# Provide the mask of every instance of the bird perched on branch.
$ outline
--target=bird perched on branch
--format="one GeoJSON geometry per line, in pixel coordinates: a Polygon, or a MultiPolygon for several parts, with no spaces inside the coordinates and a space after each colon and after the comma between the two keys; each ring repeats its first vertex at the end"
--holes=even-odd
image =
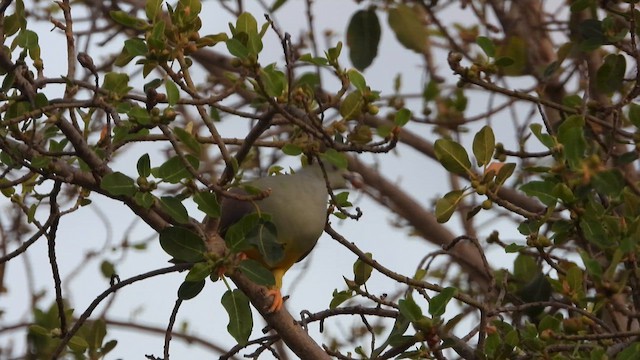
{"type": "Polygon", "coordinates": [[[219,231],[223,238],[231,227],[250,214],[255,218],[268,219],[258,236],[253,237],[254,247],[244,252],[248,257],[261,263],[272,272],[276,284],[268,290],[267,295],[272,296],[274,300],[268,311],[273,312],[280,310],[283,305],[283,299],[280,291],[284,274],[293,264],[305,258],[314,247],[323,232],[327,220],[328,192],[325,174],[331,189],[345,188],[350,173],[327,163],[324,173],[320,165],[316,162],[290,174],[270,176],[244,183],[240,187],[229,190],[235,193],[247,195],[250,189],[266,192],[267,196],[259,200],[244,201],[226,196],[221,203],[221,213],[219,231]]]}

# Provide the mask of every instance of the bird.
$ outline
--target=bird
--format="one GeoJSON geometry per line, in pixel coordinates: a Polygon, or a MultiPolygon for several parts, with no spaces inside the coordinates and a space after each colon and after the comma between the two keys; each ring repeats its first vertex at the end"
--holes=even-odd
{"type": "Polygon", "coordinates": [[[223,239],[228,229],[246,216],[253,214],[266,215],[270,222],[275,226],[276,242],[280,244],[281,256],[274,259],[267,259],[257,248],[243,252],[247,257],[259,262],[272,272],[276,284],[268,288],[265,296],[273,296],[273,303],[267,310],[269,314],[278,311],[284,306],[281,292],[283,276],[293,265],[306,257],[315,246],[323,232],[327,220],[328,192],[324,174],[326,173],[329,185],[332,189],[346,188],[350,175],[349,171],[327,164],[324,173],[317,161],[291,173],[264,177],[244,183],[229,190],[235,194],[248,195],[247,189],[257,188],[268,193],[267,197],[257,200],[244,201],[231,197],[224,197],[221,202],[221,214],[218,230],[223,239]]]}

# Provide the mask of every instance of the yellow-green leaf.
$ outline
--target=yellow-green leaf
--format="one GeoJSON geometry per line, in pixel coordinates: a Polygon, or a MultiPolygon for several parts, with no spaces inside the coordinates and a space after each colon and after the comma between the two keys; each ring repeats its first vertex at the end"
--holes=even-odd
{"type": "Polygon", "coordinates": [[[471,163],[464,147],[456,142],[448,139],[439,139],[435,142],[434,147],[435,153],[438,160],[448,171],[461,175],[471,172],[471,163]]]}
{"type": "Polygon", "coordinates": [[[421,13],[414,8],[403,4],[401,4],[396,7],[390,9],[389,14],[388,21],[398,40],[402,45],[409,49],[422,54],[425,50],[427,45],[427,31],[425,26],[417,14],[421,13]]]}
{"type": "Polygon", "coordinates": [[[473,152],[476,158],[478,166],[487,165],[491,160],[494,152],[495,146],[495,139],[494,134],[491,127],[485,125],[479,132],[475,135],[473,143],[473,152]]]}

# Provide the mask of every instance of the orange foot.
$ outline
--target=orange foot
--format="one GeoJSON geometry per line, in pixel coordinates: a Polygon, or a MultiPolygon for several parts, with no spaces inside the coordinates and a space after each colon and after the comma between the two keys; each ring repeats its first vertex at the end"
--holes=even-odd
{"type": "Polygon", "coordinates": [[[281,292],[279,288],[270,288],[272,289],[268,289],[265,293],[265,297],[273,296],[273,301],[271,305],[268,309],[267,312],[269,313],[273,313],[279,311],[283,306],[284,301],[281,292]]]}

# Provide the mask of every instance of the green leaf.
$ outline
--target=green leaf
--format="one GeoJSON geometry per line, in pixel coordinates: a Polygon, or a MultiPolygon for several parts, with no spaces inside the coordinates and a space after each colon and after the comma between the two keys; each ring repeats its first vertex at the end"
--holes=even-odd
{"type": "Polygon", "coordinates": [[[552,149],[555,147],[555,142],[552,137],[548,134],[542,132],[542,125],[538,123],[537,123],[529,125],[532,132],[541,143],[547,147],[547,148],[552,149]]]}
{"type": "Polygon", "coordinates": [[[495,149],[495,139],[494,134],[491,127],[485,125],[479,132],[475,135],[473,143],[473,152],[476,158],[478,166],[486,165],[490,163],[495,149]]]}
{"type": "Polygon", "coordinates": [[[531,280],[532,276],[540,272],[540,268],[536,262],[531,256],[523,254],[519,254],[514,262],[514,271],[513,273],[516,279],[523,281],[527,281],[531,280]]]}
{"type": "Polygon", "coordinates": [[[278,241],[277,230],[274,224],[270,221],[260,218],[258,223],[246,233],[246,241],[257,249],[262,256],[265,263],[269,266],[274,266],[282,261],[284,257],[284,245],[278,241]]]}
{"type": "Polygon", "coordinates": [[[491,58],[495,57],[496,51],[495,45],[494,45],[492,40],[487,37],[483,36],[480,36],[476,38],[476,42],[481,48],[487,56],[491,58]]]}
{"type": "Polygon", "coordinates": [[[599,90],[607,94],[610,94],[621,89],[626,71],[626,61],[624,56],[620,54],[610,54],[605,57],[604,62],[597,71],[596,76],[596,85],[599,90]]]}
{"type": "Polygon", "coordinates": [[[145,126],[151,125],[151,116],[147,109],[139,106],[135,104],[127,113],[127,114],[132,122],[145,126]]]}
{"type": "Polygon", "coordinates": [[[125,95],[133,88],[129,86],[128,87],[129,77],[127,74],[110,72],[104,76],[104,81],[102,87],[103,89],[114,93],[118,95],[125,95]]]}
{"type": "Polygon", "coordinates": [[[110,194],[116,196],[133,196],[137,190],[133,179],[124,174],[120,172],[114,172],[104,176],[100,184],[101,188],[106,191],[110,194]]]}
{"type": "Polygon", "coordinates": [[[232,253],[237,253],[251,248],[251,245],[247,242],[246,235],[250,231],[260,222],[260,215],[253,213],[243,217],[237,222],[230,226],[226,231],[224,239],[227,246],[232,253]]]}
{"type": "Polygon", "coordinates": [[[613,242],[608,235],[602,221],[599,219],[588,217],[581,218],[579,223],[582,233],[587,240],[601,249],[610,248],[613,244],[613,242]]]}
{"type": "Polygon", "coordinates": [[[134,199],[136,203],[146,209],[150,209],[150,207],[154,204],[155,200],[155,198],[151,193],[147,192],[136,192],[134,196],[134,199]]]}
{"type": "MultiPolygon", "coordinates": [[[[359,257],[356,261],[353,266],[354,278],[355,283],[359,286],[364,285],[370,277],[372,273],[373,267],[363,261],[359,257]]],[[[372,259],[372,255],[373,254],[369,253],[364,254],[370,259],[372,259]]]]}
{"type": "Polygon", "coordinates": [[[545,206],[551,207],[555,205],[558,199],[553,195],[553,190],[556,184],[550,181],[540,181],[534,180],[522,185],[519,190],[523,191],[526,195],[537,197],[545,206]]]}
{"type": "Polygon", "coordinates": [[[365,78],[363,77],[361,73],[356,70],[350,69],[347,73],[349,79],[351,84],[358,90],[362,92],[367,90],[367,86],[365,78]]]}
{"type": "Polygon", "coordinates": [[[520,245],[513,243],[508,245],[505,248],[505,253],[516,253],[520,251],[521,250],[526,249],[526,246],[520,245]]]}
{"type": "Polygon", "coordinates": [[[301,154],[302,154],[303,150],[300,146],[290,143],[286,143],[282,148],[283,153],[290,156],[297,156],[301,154]]]}
{"type": "Polygon", "coordinates": [[[180,127],[174,127],[173,130],[174,133],[182,143],[182,144],[186,146],[191,154],[197,157],[201,156],[202,150],[201,145],[195,137],[190,133],[180,127]]]}
{"type": "Polygon", "coordinates": [[[374,359],[378,358],[379,355],[383,352],[385,348],[389,346],[395,338],[402,336],[406,332],[410,325],[410,321],[402,315],[397,317],[392,328],[390,333],[384,343],[374,350],[369,358],[374,359]]]}
{"type": "Polygon", "coordinates": [[[258,32],[258,27],[257,22],[253,15],[247,12],[243,12],[243,13],[239,15],[236,21],[236,28],[235,28],[237,32],[244,32],[248,34],[254,33],[257,34],[258,32]]]}
{"type": "Polygon", "coordinates": [[[260,69],[260,78],[267,96],[272,97],[277,97],[281,96],[284,92],[286,87],[287,80],[285,75],[283,72],[276,69],[275,64],[272,64],[260,69]]]}
{"type": "Polygon", "coordinates": [[[597,173],[592,177],[591,182],[595,189],[600,193],[605,194],[614,198],[618,198],[621,194],[626,184],[623,176],[618,169],[611,169],[603,171],[597,173]]]}
{"type": "Polygon", "coordinates": [[[206,247],[202,239],[196,234],[190,230],[180,227],[169,227],[160,231],[159,237],[161,246],[163,250],[177,260],[187,262],[197,262],[203,260],[206,247]]]}
{"type": "Polygon", "coordinates": [[[352,298],[353,296],[353,292],[349,290],[340,291],[334,290],[333,292],[332,299],[329,306],[330,309],[334,309],[338,307],[339,305],[352,298]]]}
{"type": "Polygon", "coordinates": [[[602,27],[602,21],[595,19],[586,19],[580,23],[578,27],[579,33],[583,40],[579,43],[579,50],[587,52],[595,50],[601,47],[606,41],[606,36],[602,27]]]}
{"type": "Polygon", "coordinates": [[[345,154],[334,149],[330,149],[320,155],[320,158],[324,161],[326,161],[340,169],[346,169],[348,165],[348,159],[345,154]]]}
{"type": "MultiPolygon", "coordinates": [[[[148,44],[151,49],[156,51],[160,50],[164,50],[167,46],[167,38],[165,32],[166,26],[164,21],[159,21],[154,24],[152,30],[148,36],[148,44]]],[[[150,66],[153,63],[149,63],[150,66]]]]}
{"type": "MultiPolygon", "coordinates": [[[[178,184],[181,180],[192,178],[192,174],[186,169],[182,161],[178,155],[176,155],[168,160],[159,167],[150,170],[154,176],[172,184],[178,184]]],[[[185,157],[188,163],[196,170],[199,168],[199,159],[191,155],[186,155],[185,157]]]]}
{"type": "Polygon", "coordinates": [[[232,335],[239,345],[244,345],[247,343],[253,327],[253,320],[248,297],[238,289],[225,292],[222,298],[221,302],[229,317],[229,322],[227,329],[230,335],[232,335]]]}
{"type": "Polygon", "coordinates": [[[587,273],[597,279],[601,279],[603,272],[602,267],[598,261],[598,260],[592,258],[587,252],[583,250],[579,250],[579,253],[586,269],[587,273]]]}
{"type": "Polygon", "coordinates": [[[16,45],[28,50],[31,59],[35,60],[40,59],[40,48],[38,44],[38,35],[33,31],[25,29],[22,29],[14,40],[12,46],[13,49],[15,44],[16,45]]]}
{"type": "Polygon", "coordinates": [[[119,11],[110,11],[110,15],[113,20],[121,25],[138,30],[144,30],[149,24],[145,20],[137,18],[124,11],[117,10],[119,11]]]}
{"type": "Polygon", "coordinates": [[[124,47],[130,56],[144,56],[148,53],[148,48],[144,40],[136,38],[132,38],[134,39],[129,39],[125,40],[124,47]]]}
{"type": "Polygon", "coordinates": [[[180,99],[180,95],[178,86],[171,80],[167,79],[165,83],[165,86],[167,94],[167,99],[169,106],[173,106],[177,104],[178,100],[180,99]]]}
{"type": "Polygon", "coordinates": [[[448,139],[437,139],[434,145],[435,154],[438,160],[447,170],[456,174],[464,175],[471,172],[471,163],[469,160],[468,155],[464,147],[456,142],[448,139]]]}
{"type": "Polygon", "coordinates": [[[221,211],[220,205],[215,194],[211,192],[207,191],[202,191],[194,194],[193,198],[194,202],[198,205],[198,209],[203,212],[208,216],[214,218],[220,217],[221,211]]]}
{"type": "Polygon", "coordinates": [[[89,345],[89,349],[99,349],[102,345],[102,343],[107,332],[105,320],[101,318],[96,320],[91,324],[91,328],[88,335],[86,339],[89,345]]]}
{"type": "Polygon", "coordinates": [[[100,265],[100,269],[102,274],[105,278],[110,279],[116,272],[114,264],[112,262],[105,260],[103,260],[100,265]]]}
{"type": "Polygon", "coordinates": [[[177,294],[179,299],[184,300],[188,300],[193,298],[197,296],[203,289],[205,284],[205,280],[201,280],[199,281],[186,281],[181,284],[178,290],[177,294]]]}
{"type": "Polygon", "coordinates": [[[635,103],[631,103],[630,105],[629,103],[628,117],[630,121],[636,128],[640,128],[640,105],[635,103]]]}
{"type": "Polygon", "coordinates": [[[268,269],[261,263],[251,259],[245,259],[238,265],[238,269],[249,279],[253,282],[260,285],[267,286],[275,286],[275,279],[272,272],[268,269]]]}
{"type": "Polygon", "coordinates": [[[196,262],[193,266],[189,271],[185,278],[185,282],[199,282],[206,279],[212,273],[213,269],[213,264],[206,262],[196,262]]]}
{"type": "Polygon", "coordinates": [[[72,336],[68,343],[68,347],[73,351],[75,352],[82,353],[86,351],[86,350],[89,346],[88,342],[83,338],[77,335],[73,335],[75,336],[72,336]]]}
{"type": "Polygon", "coordinates": [[[453,190],[445,195],[443,198],[437,200],[435,213],[437,221],[440,223],[444,223],[448,221],[455,211],[459,203],[462,199],[464,195],[464,190],[453,190]]]}
{"type": "Polygon", "coordinates": [[[285,4],[287,0],[275,0],[271,6],[270,8],[270,12],[274,12],[280,8],[281,6],[285,4]]]}
{"type": "Polygon", "coordinates": [[[508,76],[518,76],[525,75],[527,64],[527,56],[528,51],[526,42],[520,36],[510,36],[497,48],[496,57],[496,65],[500,67],[501,72],[508,76]]]}
{"type": "Polygon", "coordinates": [[[330,64],[335,63],[337,63],[342,49],[342,42],[338,42],[336,46],[327,50],[325,54],[327,59],[330,64]]]}
{"type": "Polygon", "coordinates": [[[426,49],[427,43],[427,31],[425,26],[422,22],[418,15],[421,13],[413,8],[403,4],[401,4],[396,7],[390,9],[388,13],[388,21],[398,40],[402,45],[409,49],[422,54],[426,49]]]}
{"type": "Polygon", "coordinates": [[[164,196],[160,198],[160,203],[163,209],[177,222],[181,224],[185,224],[189,222],[189,217],[188,213],[186,209],[182,203],[178,198],[171,196],[164,196]]]}
{"type": "Polygon", "coordinates": [[[241,59],[245,59],[249,58],[250,54],[249,50],[242,42],[235,38],[231,38],[225,42],[228,50],[230,54],[237,57],[241,59]]]}
{"type": "Polygon", "coordinates": [[[640,358],[640,342],[635,342],[625,347],[627,348],[620,352],[616,355],[615,360],[632,360],[640,358]]]}
{"type": "Polygon", "coordinates": [[[497,174],[495,178],[495,183],[498,185],[503,185],[506,181],[513,173],[516,167],[516,163],[504,163],[504,164],[500,169],[497,174]]]}
{"type": "Polygon", "coordinates": [[[411,111],[405,108],[401,108],[403,109],[398,110],[395,115],[394,124],[401,127],[407,124],[410,120],[412,115],[411,111]]]}
{"type": "Polygon", "coordinates": [[[163,1],[164,0],[147,0],[145,6],[145,12],[148,20],[155,20],[157,16],[161,13],[161,8],[163,1]]]}
{"type": "Polygon", "coordinates": [[[109,340],[111,341],[107,341],[100,349],[100,354],[104,356],[114,349],[117,345],[117,340],[109,340]]]}
{"type": "Polygon", "coordinates": [[[368,67],[373,61],[377,55],[381,32],[380,24],[375,9],[371,8],[370,9],[357,11],[351,18],[347,29],[346,42],[349,49],[349,56],[352,63],[355,68],[362,71],[368,67]]]}
{"type": "Polygon", "coordinates": [[[353,91],[346,96],[341,103],[339,111],[341,116],[346,120],[356,119],[361,115],[363,106],[365,102],[361,92],[359,91],[353,91]]]}
{"type": "Polygon", "coordinates": [[[423,318],[423,315],[421,309],[415,302],[411,296],[409,296],[404,299],[399,300],[398,304],[398,308],[401,314],[407,319],[412,322],[418,321],[419,319],[423,318]]]}
{"type": "Polygon", "coordinates": [[[137,163],[137,169],[139,176],[143,177],[147,177],[151,175],[150,168],[151,170],[150,163],[150,159],[149,154],[146,153],[140,157],[137,163]]]}
{"type": "Polygon", "coordinates": [[[445,313],[446,307],[450,300],[458,293],[458,289],[453,287],[445,287],[440,293],[430,299],[429,304],[429,312],[433,317],[441,316],[445,313]]]}
{"type": "Polygon", "coordinates": [[[585,127],[585,122],[583,117],[579,115],[572,115],[565,119],[558,128],[557,140],[563,145],[563,151],[566,159],[570,167],[574,169],[581,169],[587,145],[584,135],[585,127]]]}

